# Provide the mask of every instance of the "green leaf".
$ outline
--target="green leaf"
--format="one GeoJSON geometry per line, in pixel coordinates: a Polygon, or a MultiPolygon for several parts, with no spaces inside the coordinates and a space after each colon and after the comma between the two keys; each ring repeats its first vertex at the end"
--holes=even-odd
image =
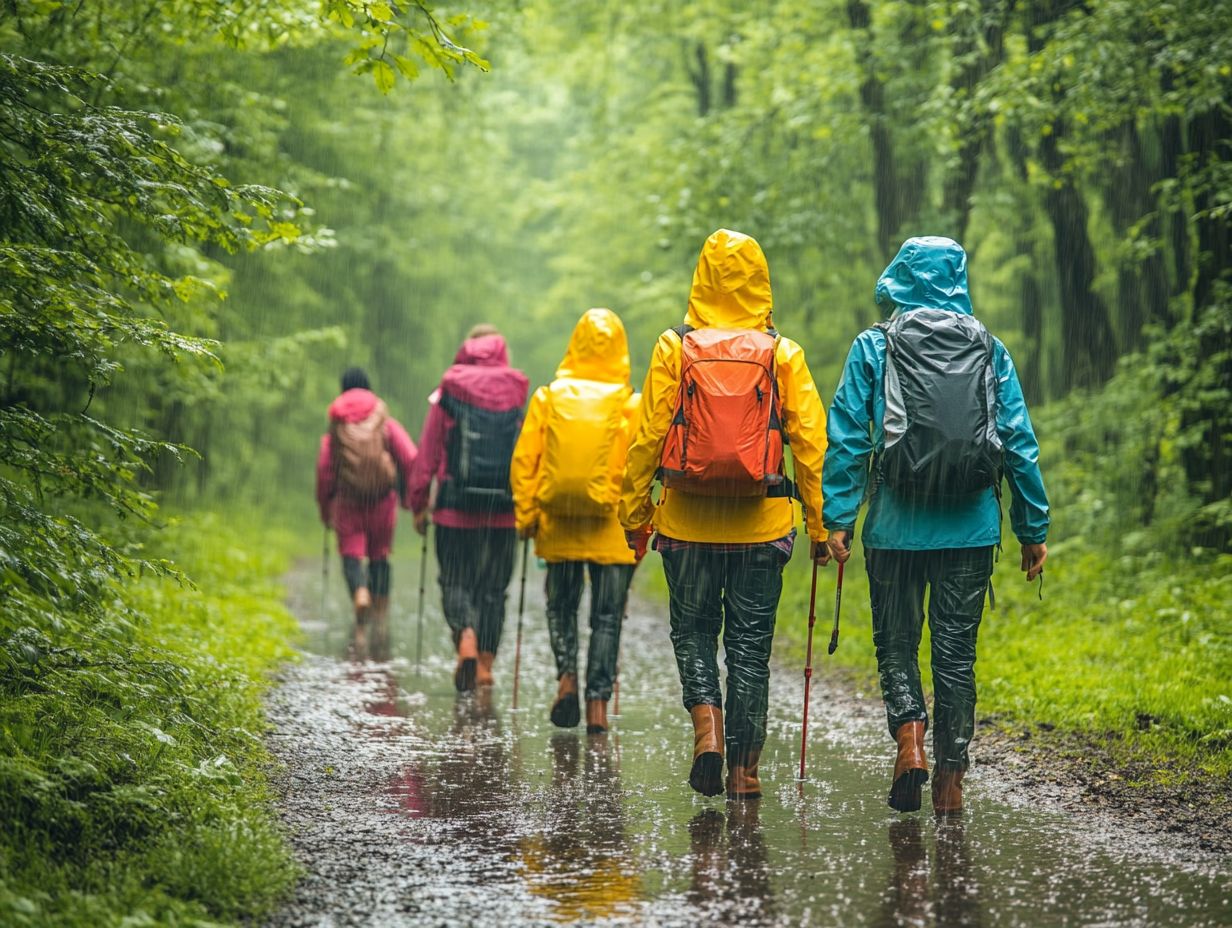
{"type": "Polygon", "coordinates": [[[417,64],[411,59],[405,56],[399,55],[394,55],[394,61],[397,68],[407,80],[414,80],[419,75],[419,69],[417,64]]]}
{"type": "Polygon", "coordinates": [[[393,68],[389,64],[383,60],[376,60],[373,66],[373,75],[374,81],[378,89],[384,94],[389,93],[394,86],[396,78],[393,68]]]}

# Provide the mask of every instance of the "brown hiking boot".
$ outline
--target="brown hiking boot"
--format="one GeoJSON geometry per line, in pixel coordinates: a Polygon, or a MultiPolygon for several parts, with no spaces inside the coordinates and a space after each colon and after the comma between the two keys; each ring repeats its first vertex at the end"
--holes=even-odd
{"type": "Polygon", "coordinates": [[[729,757],[729,769],[726,786],[728,800],[753,800],[762,798],[758,770],[760,749],[749,749],[742,752],[738,761],[733,757],[729,757]]]}
{"type": "Polygon", "coordinates": [[[893,775],[892,785],[888,798],[888,806],[900,812],[918,811],[921,806],[921,787],[929,778],[924,748],[924,732],[925,726],[923,720],[903,723],[897,730],[896,738],[898,749],[893,775]]]}
{"type": "Polygon", "coordinates": [[[605,700],[591,699],[586,701],[586,721],[588,734],[602,734],[608,730],[607,711],[607,704],[605,700]]]}
{"type": "Polygon", "coordinates": [[[939,769],[936,773],[932,786],[932,800],[934,813],[941,816],[958,815],[962,813],[962,781],[964,777],[964,771],[960,769],[939,769]]]}
{"type": "Polygon", "coordinates": [[[493,652],[480,651],[478,655],[476,678],[476,684],[479,686],[492,686],[494,683],[492,668],[495,657],[493,652]]]}
{"type": "Polygon", "coordinates": [[[724,741],[722,711],[719,707],[700,703],[690,710],[694,729],[694,743],[693,760],[689,778],[690,787],[705,796],[715,796],[723,791],[722,769],[723,765],[724,741]]]}
{"type": "Polygon", "coordinates": [[[456,690],[460,692],[470,691],[475,689],[478,658],[477,639],[473,629],[467,628],[462,631],[459,637],[457,648],[458,659],[455,671],[454,680],[456,690]]]}
{"type": "Polygon", "coordinates": [[[557,696],[550,711],[550,720],[556,727],[569,728],[577,726],[580,720],[580,705],[578,695],[578,682],[576,673],[566,673],[559,677],[557,696]]]}

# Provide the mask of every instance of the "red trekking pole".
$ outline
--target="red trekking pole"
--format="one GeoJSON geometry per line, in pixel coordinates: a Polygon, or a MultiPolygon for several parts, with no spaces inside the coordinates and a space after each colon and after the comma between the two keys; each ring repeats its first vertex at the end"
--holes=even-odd
{"type": "Polygon", "coordinates": [[[807,736],[807,726],[812,668],[812,653],[813,631],[816,618],[815,604],[816,596],[818,563],[814,558],[812,569],[812,577],[809,610],[806,661],[804,672],[804,699],[802,723],[802,734],[800,759],[799,780],[805,780],[805,763],[807,736]]]}
{"type": "Polygon", "coordinates": [[[518,697],[520,662],[520,652],[521,646],[527,572],[527,565],[529,544],[530,538],[525,538],[523,544],[518,619],[516,635],[514,672],[513,679],[512,707],[515,711],[518,707],[518,697]]]}

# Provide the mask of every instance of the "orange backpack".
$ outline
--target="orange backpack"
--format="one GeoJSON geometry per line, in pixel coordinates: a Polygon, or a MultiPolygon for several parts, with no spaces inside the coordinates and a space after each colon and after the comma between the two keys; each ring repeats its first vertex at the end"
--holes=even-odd
{"type": "Polygon", "coordinates": [[[386,443],[385,434],[386,413],[383,404],[379,404],[366,418],[358,422],[330,421],[331,451],[338,490],[352,499],[371,502],[381,498],[397,485],[398,477],[396,465],[386,443]]]}
{"type": "Polygon", "coordinates": [[[781,405],[776,376],[777,333],[748,329],[692,328],[686,325],[674,329],[682,339],[680,384],[676,406],[662,452],[658,476],[665,487],[699,495],[743,497],[788,495],[791,487],[784,474],[781,405]]]}

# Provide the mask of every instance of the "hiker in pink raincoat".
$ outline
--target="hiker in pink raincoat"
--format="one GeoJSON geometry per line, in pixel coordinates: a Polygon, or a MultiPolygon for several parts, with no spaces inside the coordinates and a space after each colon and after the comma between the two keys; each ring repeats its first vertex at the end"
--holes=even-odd
{"type": "Polygon", "coordinates": [[[436,495],[432,509],[443,609],[457,653],[454,683],[459,692],[492,684],[492,666],[503,632],[507,588],[513,572],[516,544],[514,508],[509,482],[510,464],[528,394],[526,374],[509,366],[506,340],[489,324],[472,328],[433,395],[420,441],[420,453],[412,472],[409,494],[417,531],[427,533],[431,486],[436,481],[436,495]]]}
{"type": "Polygon", "coordinates": [[[388,558],[391,552],[398,502],[410,509],[408,481],[418,452],[404,428],[390,416],[384,402],[371,391],[366,372],[354,366],[342,374],[341,393],[329,407],[330,430],[321,438],[316,477],[316,497],[322,522],[336,532],[345,577],[355,610],[354,646],[357,656],[364,657],[370,643],[375,656],[387,656],[390,573],[388,558]],[[367,633],[372,624],[371,643],[367,633]]]}

